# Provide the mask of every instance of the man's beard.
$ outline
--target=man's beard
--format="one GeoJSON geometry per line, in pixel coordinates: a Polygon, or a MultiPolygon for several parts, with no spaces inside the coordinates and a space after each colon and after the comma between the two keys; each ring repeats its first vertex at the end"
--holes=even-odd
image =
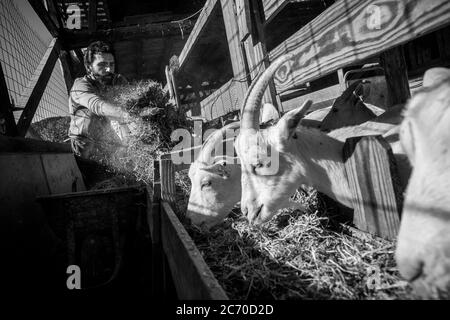
{"type": "Polygon", "coordinates": [[[91,77],[95,80],[99,82],[104,85],[111,85],[114,75],[113,73],[109,73],[103,76],[101,76],[97,74],[91,73],[91,77]]]}
{"type": "Polygon", "coordinates": [[[97,78],[104,84],[107,85],[111,85],[112,83],[113,78],[113,74],[111,73],[109,73],[103,76],[97,78]]]}

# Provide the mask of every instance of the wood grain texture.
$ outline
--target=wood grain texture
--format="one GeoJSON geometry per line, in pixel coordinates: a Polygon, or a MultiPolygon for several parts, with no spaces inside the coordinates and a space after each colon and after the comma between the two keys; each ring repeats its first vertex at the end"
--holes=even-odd
{"type": "Polygon", "coordinates": [[[240,109],[241,104],[240,104],[242,100],[239,100],[239,96],[234,81],[231,80],[226,83],[220,88],[215,91],[207,97],[201,101],[201,113],[202,117],[209,121],[217,118],[230,112],[240,109]]]}
{"type": "Polygon", "coordinates": [[[381,53],[386,50],[400,45],[420,36],[450,24],[450,2],[443,0],[436,0],[432,1],[420,0],[393,1],[387,0],[366,0],[362,1],[350,0],[340,0],[302,28],[292,36],[283,42],[270,52],[271,61],[286,53],[294,53],[293,58],[280,67],[275,76],[275,83],[279,94],[293,86],[301,84],[318,78],[345,66],[381,53]],[[380,19],[380,24],[377,24],[377,11],[379,7],[380,19]]]}
{"type": "Polygon", "coordinates": [[[275,17],[277,13],[278,13],[290,2],[292,2],[289,0],[262,0],[262,2],[264,9],[265,21],[269,21],[275,17]]]}
{"type": "Polygon", "coordinates": [[[239,37],[239,32],[237,20],[238,20],[233,0],[220,0],[222,9],[225,28],[233,73],[233,78],[237,80],[234,84],[235,88],[235,93],[240,101],[243,101],[248,87],[246,80],[246,74],[244,57],[241,48],[239,37]]]}
{"type": "Polygon", "coordinates": [[[199,251],[168,203],[162,202],[161,232],[163,249],[166,255],[176,289],[178,298],[182,300],[189,300],[196,299],[201,300],[205,299],[210,300],[228,300],[228,297],[207,265],[199,251]]]}
{"type": "Polygon", "coordinates": [[[160,156],[160,166],[161,188],[161,200],[167,202],[173,206],[176,200],[175,179],[175,170],[173,162],[170,154],[165,154],[160,156]]]}
{"type": "Polygon", "coordinates": [[[346,173],[352,195],[352,203],[354,210],[354,223],[357,228],[375,235],[392,240],[396,238],[400,222],[400,215],[402,207],[402,202],[401,193],[398,182],[398,176],[395,159],[388,143],[380,136],[368,136],[366,137],[356,137],[347,139],[343,151],[346,173]]]}
{"type": "Polygon", "coordinates": [[[386,81],[388,97],[387,107],[391,107],[400,104],[404,104],[411,96],[405,59],[402,47],[396,47],[382,53],[380,57],[380,62],[384,69],[386,81]]]}
{"type": "Polygon", "coordinates": [[[194,26],[184,47],[179,56],[180,68],[183,66],[190,53],[199,39],[201,35],[205,32],[205,28],[209,21],[211,21],[212,13],[216,7],[219,0],[207,0],[194,26]]]}

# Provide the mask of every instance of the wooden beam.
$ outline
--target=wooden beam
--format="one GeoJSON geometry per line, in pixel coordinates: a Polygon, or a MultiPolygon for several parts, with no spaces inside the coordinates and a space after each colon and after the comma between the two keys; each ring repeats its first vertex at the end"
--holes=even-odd
{"type": "Polygon", "coordinates": [[[226,83],[220,88],[215,91],[207,97],[201,101],[201,111],[202,117],[208,121],[216,119],[223,115],[236,110],[240,110],[240,101],[236,99],[235,89],[234,87],[235,83],[231,80],[226,83]]]}
{"type": "Polygon", "coordinates": [[[194,116],[201,116],[201,106],[200,108],[201,99],[200,92],[201,86],[197,79],[193,79],[193,80],[191,83],[192,88],[193,88],[196,99],[196,104],[191,110],[191,115],[194,116]]]}
{"type": "Polygon", "coordinates": [[[391,107],[398,104],[404,104],[411,97],[408,78],[407,67],[402,46],[393,48],[384,52],[380,55],[380,61],[385,71],[385,75],[388,93],[388,98],[387,107],[391,107]]]}
{"type": "MultiPolygon", "coordinates": [[[[180,36],[180,29],[178,25],[171,23],[161,23],[159,24],[152,24],[141,26],[134,26],[120,27],[104,30],[98,30],[94,32],[86,31],[81,31],[65,30],[62,39],[61,37],[62,46],[68,50],[85,48],[92,42],[100,39],[112,43],[126,40],[143,39],[167,37],[167,38],[180,36]]],[[[183,26],[183,30],[184,34],[189,34],[194,26],[186,22],[183,26]]]]}
{"type": "Polygon", "coordinates": [[[50,79],[52,72],[59,55],[59,46],[56,37],[51,43],[34,73],[28,85],[23,94],[20,104],[24,106],[24,109],[17,124],[18,134],[19,136],[24,137],[33,118],[49,79],[50,79]]]}
{"type": "Polygon", "coordinates": [[[89,31],[93,32],[96,31],[97,27],[97,0],[89,0],[89,4],[88,21],[88,25],[89,31]]]}
{"type": "Polygon", "coordinates": [[[55,0],[46,0],[46,2],[49,14],[54,24],[54,25],[58,27],[58,29],[62,29],[65,27],[64,26],[60,12],[57,8],[57,5],[55,0]]]}
{"type": "Polygon", "coordinates": [[[0,62],[0,121],[4,121],[4,125],[0,123],[0,135],[17,136],[17,129],[12,109],[12,105],[10,100],[9,93],[2,67],[0,62]]]}
{"type": "Polygon", "coordinates": [[[60,53],[59,57],[64,78],[67,91],[69,93],[73,85],[74,79],[74,77],[73,62],[69,51],[61,50],[60,53]]]}
{"type": "Polygon", "coordinates": [[[217,4],[219,0],[207,0],[193,28],[191,33],[184,46],[179,56],[180,68],[183,67],[190,53],[200,38],[202,34],[204,34],[206,27],[211,20],[213,13],[217,8],[217,4]]]}
{"type": "MultiPolygon", "coordinates": [[[[256,28],[252,38],[253,40],[255,60],[254,61],[254,67],[262,63],[261,73],[269,66],[270,62],[268,58],[265,40],[265,34],[263,24],[265,23],[263,13],[259,2],[255,0],[251,0],[251,4],[252,16],[253,16],[256,28]]],[[[276,109],[278,113],[278,116],[281,116],[280,109],[281,111],[281,102],[278,101],[277,97],[277,93],[273,79],[270,79],[268,87],[263,98],[263,103],[269,103],[273,105],[276,109]]]]}
{"type": "Polygon", "coordinates": [[[407,42],[420,36],[438,29],[450,24],[450,2],[445,0],[428,1],[424,0],[412,0],[383,2],[383,6],[373,7],[380,1],[376,0],[355,1],[351,0],[342,0],[335,3],[320,15],[274,49],[270,54],[271,61],[286,53],[293,53],[294,57],[283,66],[275,75],[275,83],[279,94],[293,86],[319,78],[347,65],[360,61],[407,42]],[[381,23],[377,24],[378,19],[377,14],[381,14],[381,23]]]}
{"type": "Polygon", "coordinates": [[[178,111],[181,111],[181,105],[179,100],[179,96],[177,83],[176,76],[174,70],[170,69],[169,70],[169,74],[172,86],[174,102],[178,111]]]}
{"type": "Polygon", "coordinates": [[[28,0],[28,1],[38,16],[44,24],[53,37],[55,37],[55,38],[59,36],[59,32],[58,28],[54,22],[53,21],[49,13],[46,9],[42,1],[43,0],[28,0]]]}
{"type": "Polygon", "coordinates": [[[262,0],[262,4],[264,9],[265,20],[268,22],[274,18],[288,3],[292,1],[293,0],[262,0]]]}
{"type": "Polygon", "coordinates": [[[239,31],[237,21],[237,13],[236,13],[233,0],[220,0],[228,43],[233,72],[233,76],[236,81],[234,84],[236,97],[239,101],[243,101],[248,87],[245,77],[246,78],[245,63],[239,39],[239,31]]]}
{"type": "Polygon", "coordinates": [[[380,136],[368,136],[366,137],[360,137],[350,138],[346,140],[343,151],[343,155],[345,163],[345,169],[350,188],[352,192],[352,204],[354,211],[354,223],[357,228],[375,235],[392,240],[396,238],[400,222],[400,215],[402,208],[402,195],[399,183],[395,159],[389,144],[380,136]]]}
{"type": "Polygon", "coordinates": [[[250,0],[236,0],[236,9],[238,18],[238,22],[239,36],[240,41],[245,41],[247,37],[251,35],[253,32],[252,28],[252,24],[250,4],[250,0]]]}

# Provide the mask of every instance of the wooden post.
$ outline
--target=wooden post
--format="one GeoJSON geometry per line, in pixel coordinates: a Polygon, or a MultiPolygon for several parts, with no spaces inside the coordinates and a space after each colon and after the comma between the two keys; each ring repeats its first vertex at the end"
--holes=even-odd
{"type": "MultiPolygon", "coordinates": [[[[241,3],[242,10],[247,11],[247,13],[242,13],[240,19],[241,20],[250,18],[254,21],[249,21],[245,24],[256,27],[248,29],[248,33],[243,33],[244,37],[249,33],[250,37],[240,40],[243,41],[243,46],[249,66],[249,70],[251,70],[251,80],[254,81],[258,74],[261,74],[270,64],[265,43],[264,24],[264,16],[261,10],[259,2],[254,0],[237,0],[241,3]]],[[[275,106],[279,117],[281,104],[277,98],[277,94],[273,80],[271,80],[265,93],[263,99],[263,103],[269,103],[275,106]]]]}
{"type": "Polygon", "coordinates": [[[160,166],[161,188],[161,197],[162,201],[166,201],[173,207],[175,203],[175,197],[176,193],[175,188],[175,172],[174,165],[171,158],[171,153],[167,154],[161,155],[160,162],[160,166]]]}
{"type": "Polygon", "coordinates": [[[194,116],[201,116],[201,101],[200,90],[201,86],[196,78],[191,83],[196,99],[196,105],[191,110],[191,115],[194,116]]]}
{"type": "Polygon", "coordinates": [[[24,97],[20,105],[26,105],[17,124],[18,136],[24,137],[33,118],[49,79],[51,78],[52,71],[59,56],[57,39],[55,38],[50,45],[36,70],[31,80],[31,86],[25,89],[24,93],[24,97]]]}
{"type": "Polygon", "coordinates": [[[354,210],[354,224],[360,229],[387,239],[395,239],[397,234],[400,222],[400,215],[402,207],[402,198],[395,159],[389,145],[382,136],[368,136],[364,137],[354,137],[346,140],[343,151],[343,156],[345,163],[345,169],[352,196],[351,200],[354,210]]]}
{"type": "MultiPolygon", "coordinates": [[[[220,0],[228,43],[234,78],[239,80],[243,79],[246,75],[245,68],[245,63],[239,39],[238,18],[235,9],[233,0],[220,0]]],[[[244,81],[237,81],[233,84],[236,86],[236,94],[239,101],[243,101],[247,91],[248,87],[247,83],[244,81]]]]}
{"type": "Polygon", "coordinates": [[[179,112],[181,112],[181,103],[180,105],[178,90],[176,81],[175,74],[174,70],[170,69],[169,70],[170,80],[171,80],[174,97],[175,104],[178,111],[179,112]]]}
{"type": "Polygon", "coordinates": [[[407,68],[403,51],[403,47],[399,46],[384,52],[380,55],[380,61],[385,71],[385,74],[388,92],[388,108],[398,104],[403,104],[411,97],[410,93],[407,68]]]}
{"type": "Polygon", "coordinates": [[[337,70],[337,72],[340,88],[342,92],[346,89],[346,86],[344,77],[344,73],[342,68],[341,68],[337,70]]]}
{"type": "Polygon", "coordinates": [[[151,209],[147,216],[151,236],[152,246],[152,268],[151,272],[152,286],[152,297],[159,297],[163,290],[163,281],[162,277],[163,271],[163,257],[161,241],[161,191],[160,168],[160,160],[154,160],[153,177],[153,193],[151,209]]]}
{"type": "Polygon", "coordinates": [[[17,136],[17,129],[14,117],[12,110],[12,107],[7,86],[2,67],[0,62],[0,121],[4,121],[4,124],[0,122],[0,135],[17,136]]]}

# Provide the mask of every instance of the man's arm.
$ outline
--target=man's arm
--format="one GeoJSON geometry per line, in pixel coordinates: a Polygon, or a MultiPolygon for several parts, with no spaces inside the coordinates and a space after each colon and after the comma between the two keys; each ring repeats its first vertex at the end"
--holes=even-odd
{"type": "Polygon", "coordinates": [[[71,97],[76,103],[86,107],[90,110],[95,114],[108,117],[121,122],[127,121],[129,114],[124,109],[119,106],[113,104],[103,99],[95,92],[95,88],[86,79],[80,79],[75,82],[70,93],[71,97]]]}

